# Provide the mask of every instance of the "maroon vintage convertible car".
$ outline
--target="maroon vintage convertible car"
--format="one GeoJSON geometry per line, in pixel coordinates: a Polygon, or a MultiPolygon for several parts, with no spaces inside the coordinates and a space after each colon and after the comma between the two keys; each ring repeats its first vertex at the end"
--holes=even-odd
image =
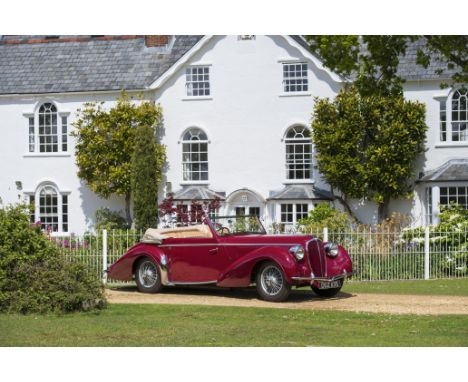
{"type": "Polygon", "coordinates": [[[135,279],[139,291],[153,293],[160,291],[163,286],[186,285],[215,285],[221,287],[247,287],[255,283],[260,298],[270,301],[282,301],[288,298],[291,287],[309,285],[319,296],[330,297],[338,293],[345,279],[352,275],[352,262],[346,250],[339,245],[331,243],[324,243],[317,238],[309,235],[267,235],[257,216],[233,216],[209,218],[205,216],[200,223],[183,227],[147,230],[140,243],[135,245],[108,269],[108,275],[111,279],[128,281],[135,279]]]}

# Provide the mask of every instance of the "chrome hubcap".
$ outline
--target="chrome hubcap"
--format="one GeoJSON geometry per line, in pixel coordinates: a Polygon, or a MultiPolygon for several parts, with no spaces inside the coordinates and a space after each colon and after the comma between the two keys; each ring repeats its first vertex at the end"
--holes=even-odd
{"type": "Polygon", "coordinates": [[[261,278],[261,282],[262,288],[268,295],[273,296],[279,293],[283,285],[283,277],[281,271],[275,266],[272,265],[265,268],[262,273],[261,278]]]}
{"type": "Polygon", "coordinates": [[[153,287],[157,282],[158,278],[158,273],[156,267],[154,263],[150,261],[145,261],[140,265],[139,270],[139,277],[140,285],[141,283],[144,287],[149,288],[153,287]]]}

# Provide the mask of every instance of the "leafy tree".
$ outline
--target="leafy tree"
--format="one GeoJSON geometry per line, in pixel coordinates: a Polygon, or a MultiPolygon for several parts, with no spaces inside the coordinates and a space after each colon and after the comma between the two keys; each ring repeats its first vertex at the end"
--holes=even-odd
{"type": "Polygon", "coordinates": [[[425,120],[425,106],[418,102],[404,100],[403,95],[379,96],[362,96],[356,87],[350,86],[340,91],[335,100],[323,99],[316,99],[312,124],[312,136],[317,152],[316,157],[318,167],[324,178],[332,187],[341,191],[344,197],[338,197],[351,214],[347,198],[366,198],[375,201],[378,205],[379,222],[388,216],[388,205],[391,198],[408,197],[412,189],[413,164],[416,156],[424,151],[424,140],[427,127],[425,120]]]}
{"type": "MultiPolygon", "coordinates": [[[[468,35],[431,35],[429,36],[425,36],[426,42],[425,49],[420,49],[418,52],[417,62],[424,67],[428,67],[432,59],[434,59],[445,62],[448,70],[456,70],[452,77],[453,83],[468,84],[468,35]]],[[[440,69],[437,73],[442,74],[444,70],[440,69]]]]}
{"type": "Polygon", "coordinates": [[[158,186],[162,177],[162,170],[165,160],[165,147],[156,143],[155,128],[151,126],[143,125],[137,128],[135,143],[136,145],[132,160],[132,185],[134,205],[134,216],[137,229],[152,227],[156,227],[158,222],[158,186]]]}
{"type": "Polygon", "coordinates": [[[455,71],[452,77],[454,83],[467,83],[468,75],[468,36],[435,36],[371,35],[360,36],[352,35],[315,35],[306,37],[311,46],[311,50],[320,56],[325,66],[344,77],[353,78],[354,83],[362,95],[374,94],[379,95],[397,94],[402,92],[402,85],[404,81],[398,74],[397,70],[400,59],[404,55],[409,44],[416,41],[423,42],[418,50],[417,64],[427,67],[433,59],[446,62],[447,69],[455,71]]]}
{"type": "MultiPolygon", "coordinates": [[[[162,120],[162,108],[153,102],[141,100],[137,103],[133,102],[127,94],[123,92],[115,106],[105,110],[103,102],[95,102],[85,103],[83,109],[78,110],[78,118],[74,124],[77,130],[71,134],[77,138],[76,147],[76,162],[79,168],[78,176],[86,182],[92,191],[105,198],[109,198],[113,193],[125,197],[125,213],[128,226],[132,223],[130,207],[132,193],[131,184],[132,167],[131,162],[135,147],[135,139],[137,128],[141,126],[158,126],[162,120]]],[[[158,164],[163,162],[158,160],[158,164]]]]}

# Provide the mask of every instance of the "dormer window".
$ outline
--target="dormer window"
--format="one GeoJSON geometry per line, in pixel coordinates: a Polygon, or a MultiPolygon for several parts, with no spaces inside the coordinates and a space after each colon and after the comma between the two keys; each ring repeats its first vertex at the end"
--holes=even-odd
{"type": "Polygon", "coordinates": [[[186,69],[186,86],[187,96],[192,97],[203,97],[210,96],[210,70],[209,66],[191,66],[186,69]]]}

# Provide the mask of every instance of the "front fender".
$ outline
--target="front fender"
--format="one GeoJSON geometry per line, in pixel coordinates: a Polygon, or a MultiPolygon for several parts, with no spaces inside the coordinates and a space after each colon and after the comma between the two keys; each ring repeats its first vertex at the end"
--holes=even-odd
{"type": "Polygon", "coordinates": [[[161,273],[162,282],[163,284],[167,283],[167,276],[165,255],[161,249],[153,244],[139,243],[132,247],[121,257],[113,264],[107,270],[108,277],[116,280],[127,281],[131,281],[133,277],[134,267],[137,260],[143,257],[148,257],[154,260],[159,265],[161,273]]]}
{"type": "Polygon", "coordinates": [[[226,269],[223,271],[218,279],[217,285],[223,287],[245,287],[250,285],[252,280],[252,273],[258,264],[265,261],[272,261],[278,264],[282,269],[288,283],[293,284],[292,277],[299,274],[303,274],[305,265],[298,262],[289,252],[289,248],[283,247],[261,247],[239,258],[226,269]]]}

